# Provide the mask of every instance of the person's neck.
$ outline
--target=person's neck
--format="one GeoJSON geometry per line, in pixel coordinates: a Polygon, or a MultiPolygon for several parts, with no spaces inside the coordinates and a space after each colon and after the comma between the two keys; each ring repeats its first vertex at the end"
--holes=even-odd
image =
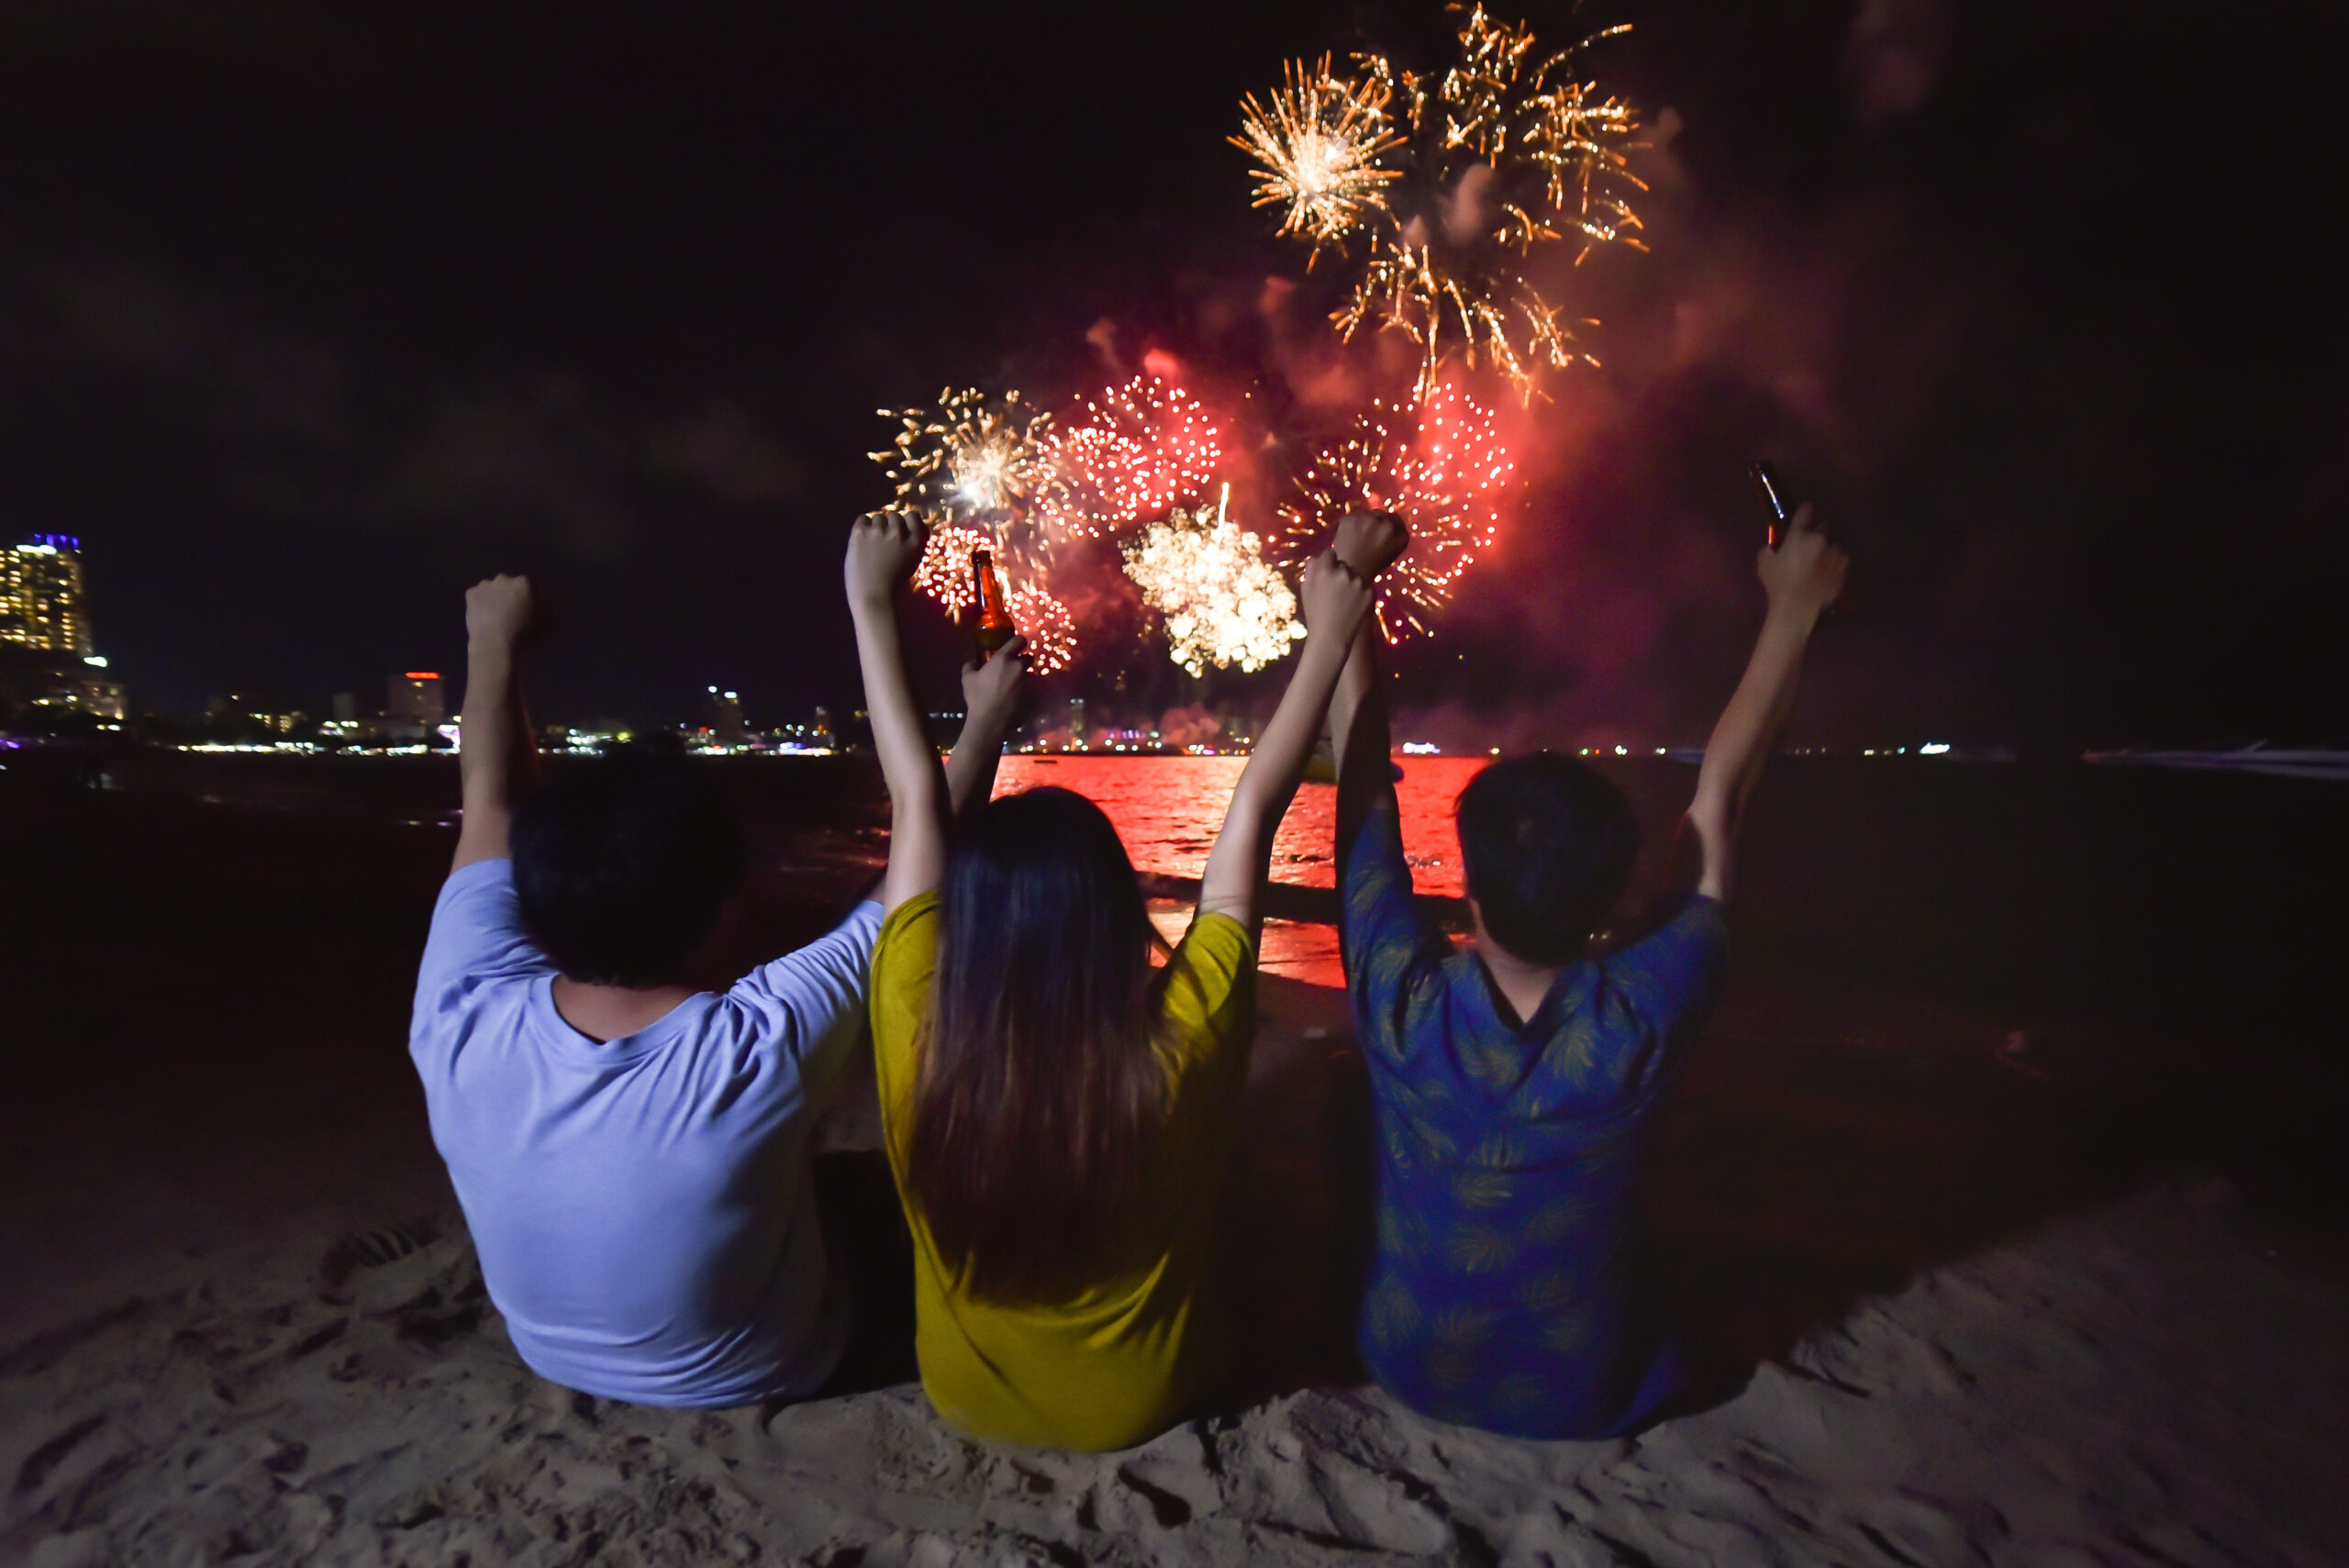
{"type": "Polygon", "coordinates": [[[1540,1006],[1564,965],[1534,965],[1508,952],[1479,929],[1475,939],[1474,948],[1498,992],[1515,1013],[1515,1021],[1520,1025],[1530,1020],[1540,1006]]]}
{"type": "Polygon", "coordinates": [[[695,987],[682,984],[639,987],[589,983],[559,974],[552,983],[552,998],[558,1013],[570,1027],[598,1043],[623,1038],[651,1026],[695,994],[695,987]]]}

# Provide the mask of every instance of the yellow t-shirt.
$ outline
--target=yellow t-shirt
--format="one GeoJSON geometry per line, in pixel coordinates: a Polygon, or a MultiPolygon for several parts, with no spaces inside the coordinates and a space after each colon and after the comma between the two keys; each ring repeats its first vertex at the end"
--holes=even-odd
{"type": "MultiPolygon", "coordinates": [[[[972,1299],[941,1260],[921,1215],[907,1206],[916,1254],[917,1349],[926,1394],[948,1423],[981,1439],[1094,1451],[1132,1447],[1191,1416],[1212,1387],[1220,1361],[1205,1274],[1236,1098],[1252,1027],[1253,951],[1244,928],[1225,915],[1198,915],[1177,950],[1183,962],[1163,988],[1169,1119],[1142,1209],[1132,1218],[1134,1252],[1152,1260],[1053,1306],[1008,1306],[972,1299]]],[[[930,1003],[941,916],[934,892],[906,901],[884,923],[873,958],[872,1013],[879,1099],[889,1158],[903,1194],[905,1156],[910,1138],[918,1027],[930,1003]]]]}

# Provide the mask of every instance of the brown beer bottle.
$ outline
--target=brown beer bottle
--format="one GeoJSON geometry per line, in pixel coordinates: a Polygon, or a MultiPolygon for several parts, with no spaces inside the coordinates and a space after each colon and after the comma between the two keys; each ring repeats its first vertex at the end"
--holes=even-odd
{"type": "Polygon", "coordinates": [[[1002,584],[992,564],[991,551],[975,549],[971,555],[979,604],[975,630],[975,640],[979,660],[982,663],[1017,634],[1017,628],[1007,607],[1002,584]]]}

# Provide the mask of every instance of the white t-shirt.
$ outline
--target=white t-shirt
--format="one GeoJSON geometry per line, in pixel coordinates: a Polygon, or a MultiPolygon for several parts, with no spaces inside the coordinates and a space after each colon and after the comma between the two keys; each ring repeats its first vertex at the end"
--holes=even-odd
{"type": "Polygon", "coordinates": [[[808,1130],[863,1032],[868,970],[881,909],[867,901],[829,935],[746,976],[723,995],[697,994],[639,1033],[598,1043],[566,1024],[551,999],[554,969],[520,931],[510,860],[462,867],[440,890],[421,968],[409,1047],[425,1088],[431,1128],[472,1230],[488,1290],[523,1358],[545,1378],[597,1396],[656,1406],[726,1407],[810,1393],[830,1373],[846,1339],[847,1304],[828,1275],[818,1217],[808,1193],[808,1130]]]}

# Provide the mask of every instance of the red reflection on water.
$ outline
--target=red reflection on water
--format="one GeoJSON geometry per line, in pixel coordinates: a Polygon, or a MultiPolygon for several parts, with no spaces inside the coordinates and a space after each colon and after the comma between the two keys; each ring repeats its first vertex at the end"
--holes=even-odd
{"type": "MultiPolygon", "coordinates": [[[[1092,799],[1110,817],[1138,871],[1198,878],[1246,759],[1235,757],[1012,756],[1005,758],[997,779],[998,795],[1048,784],[1074,790],[1092,799]]],[[[1485,759],[1413,757],[1399,760],[1403,773],[1397,785],[1405,848],[1419,892],[1459,895],[1463,891],[1453,817],[1453,801],[1485,759]]],[[[1308,886],[1334,887],[1335,789],[1308,782],[1301,789],[1275,835],[1270,875],[1275,881],[1308,886]]],[[[1265,922],[1260,962],[1264,970],[1319,984],[1342,985],[1334,930],[1330,927],[1269,919],[1265,922]]],[[[1191,912],[1170,905],[1152,913],[1170,940],[1179,936],[1191,912]]]]}

